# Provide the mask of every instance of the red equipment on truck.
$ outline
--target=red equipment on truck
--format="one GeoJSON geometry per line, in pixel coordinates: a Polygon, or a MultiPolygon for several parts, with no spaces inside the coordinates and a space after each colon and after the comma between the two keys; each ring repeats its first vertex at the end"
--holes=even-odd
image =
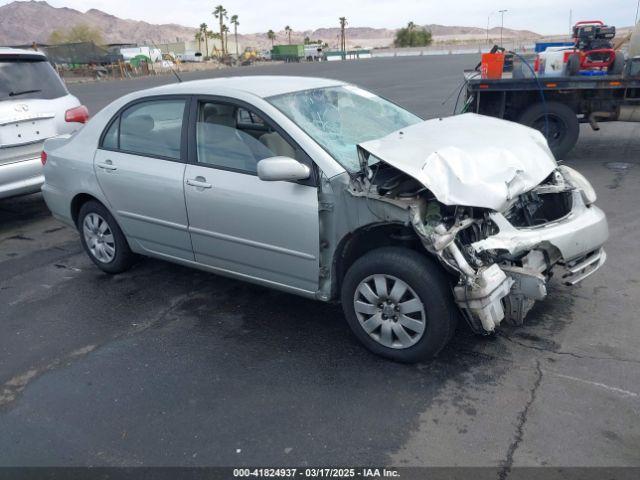
{"type": "Polygon", "coordinates": [[[605,71],[609,74],[617,75],[622,72],[624,65],[624,58],[622,54],[616,54],[611,41],[615,37],[616,31],[615,26],[607,26],[601,20],[579,21],[573,27],[572,37],[575,43],[575,51],[567,57],[567,71],[569,75],[576,75],[583,71],[605,71]]]}

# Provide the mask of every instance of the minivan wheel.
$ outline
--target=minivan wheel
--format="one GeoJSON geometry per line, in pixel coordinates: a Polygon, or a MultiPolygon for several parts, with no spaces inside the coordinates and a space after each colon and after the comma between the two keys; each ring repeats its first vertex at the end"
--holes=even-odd
{"type": "Polygon", "coordinates": [[[77,226],[80,233],[81,241],[84,249],[90,258],[99,268],[108,273],[114,274],[123,272],[129,269],[134,261],[134,257],[122,232],[113,217],[103,205],[95,201],[89,201],[82,205],[79,213],[77,226]]]}
{"type": "Polygon", "coordinates": [[[439,267],[425,256],[407,248],[385,247],[370,251],[355,262],[345,276],[342,286],[341,298],[344,312],[349,325],[356,336],[368,349],[377,354],[397,361],[411,363],[433,357],[439,353],[451,337],[456,326],[457,316],[447,279],[439,267]]]}

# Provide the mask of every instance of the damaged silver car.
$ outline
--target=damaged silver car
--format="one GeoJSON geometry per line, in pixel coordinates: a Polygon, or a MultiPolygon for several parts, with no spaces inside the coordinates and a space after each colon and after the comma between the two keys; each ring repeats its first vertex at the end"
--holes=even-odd
{"type": "Polygon", "coordinates": [[[545,298],[552,271],[571,286],[595,272],[607,259],[602,247],[609,235],[605,215],[594,204],[596,196],[591,184],[573,168],[557,165],[541,133],[518,124],[472,114],[424,121],[408,111],[365,90],[331,79],[253,76],[180,83],[130,94],[104,108],[77,134],[46,141],[43,156],[45,179],[43,194],[54,216],[79,230],[81,242],[92,261],[107,273],[121,273],[131,266],[137,255],[147,255],[324,301],[341,301],[348,323],[359,340],[373,352],[399,361],[412,362],[435,356],[451,338],[460,317],[477,333],[491,333],[503,322],[521,325],[534,303],[545,298]]]}

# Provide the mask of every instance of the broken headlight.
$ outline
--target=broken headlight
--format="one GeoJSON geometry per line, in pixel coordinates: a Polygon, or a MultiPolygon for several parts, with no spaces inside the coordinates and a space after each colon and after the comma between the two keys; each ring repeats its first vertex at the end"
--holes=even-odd
{"type": "Polygon", "coordinates": [[[562,166],[558,167],[561,171],[565,179],[572,185],[581,191],[582,196],[585,204],[589,205],[595,202],[597,197],[594,189],[588,180],[580,173],[576,170],[563,164],[562,166]]]}

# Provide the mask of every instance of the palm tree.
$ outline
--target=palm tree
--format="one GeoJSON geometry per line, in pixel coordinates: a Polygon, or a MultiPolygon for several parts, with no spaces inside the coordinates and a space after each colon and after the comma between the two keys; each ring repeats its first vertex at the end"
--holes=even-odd
{"type": "MultiPolygon", "coordinates": [[[[227,12],[223,5],[218,5],[213,12],[214,17],[219,20],[219,26],[221,39],[224,39],[224,19],[227,18],[227,12]]],[[[226,52],[224,42],[222,40],[222,50],[223,56],[226,52]]]]}
{"type": "Polygon", "coordinates": [[[205,58],[209,56],[208,39],[207,33],[208,31],[208,27],[206,23],[201,23],[200,26],[201,37],[204,39],[205,43],[205,54],[204,56],[205,58]]]}
{"type": "Polygon", "coordinates": [[[407,28],[411,33],[415,28],[416,26],[414,22],[413,21],[409,21],[411,22],[408,22],[407,28]]]}
{"type": "Polygon", "coordinates": [[[346,17],[340,17],[339,19],[341,31],[341,42],[340,48],[343,53],[343,59],[346,51],[346,45],[345,28],[347,24],[347,20],[346,17]]]}
{"type": "Polygon", "coordinates": [[[230,20],[230,21],[234,26],[234,35],[235,41],[236,57],[238,57],[239,56],[238,47],[237,28],[239,24],[238,17],[238,15],[233,15],[230,20]]]}
{"type": "Polygon", "coordinates": [[[276,35],[274,31],[273,30],[269,30],[267,33],[267,37],[270,41],[271,39],[272,47],[273,49],[275,38],[276,40],[276,35]]]}
{"type": "Polygon", "coordinates": [[[225,25],[227,24],[223,25],[223,53],[228,54],[228,37],[229,29],[227,25],[225,25]]]}
{"type": "Polygon", "coordinates": [[[198,51],[202,50],[201,49],[202,36],[202,32],[201,31],[197,31],[195,35],[195,39],[198,43],[198,51]]]}
{"type": "MultiPolygon", "coordinates": [[[[209,39],[214,39],[216,38],[216,34],[212,31],[211,30],[207,30],[205,34],[205,38],[208,40],[209,39]]],[[[210,53],[208,50],[208,54],[210,57],[210,53]]]]}
{"type": "Polygon", "coordinates": [[[284,31],[285,29],[285,32],[288,36],[288,43],[291,44],[291,34],[292,30],[289,25],[286,25],[284,31]]]}
{"type": "MultiPolygon", "coordinates": [[[[221,38],[220,34],[216,32],[210,31],[209,34],[210,34],[210,38],[216,40],[220,40],[221,38]]],[[[214,42],[214,46],[213,48],[216,53],[218,50],[214,42]]],[[[222,50],[222,45],[221,48],[222,50]]]]}

